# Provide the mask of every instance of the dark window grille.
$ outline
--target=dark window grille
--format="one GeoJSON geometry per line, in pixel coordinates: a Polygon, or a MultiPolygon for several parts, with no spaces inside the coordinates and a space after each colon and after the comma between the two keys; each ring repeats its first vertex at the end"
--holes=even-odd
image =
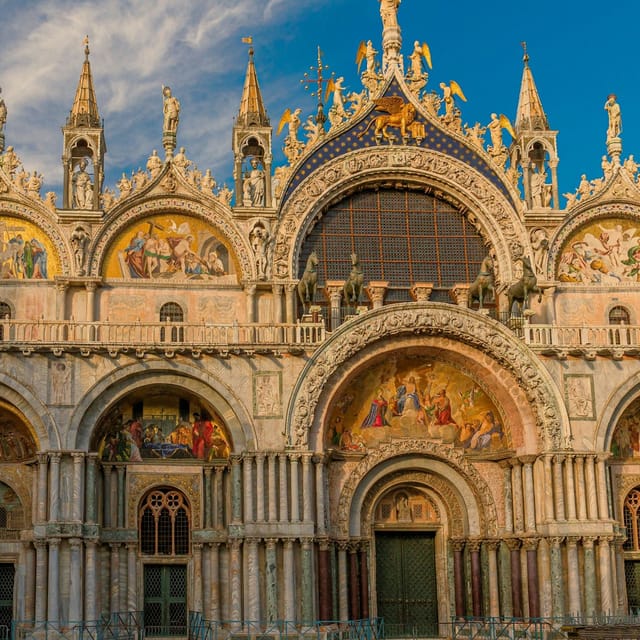
{"type": "Polygon", "coordinates": [[[190,513],[186,500],[180,492],[169,489],[160,489],[150,492],[142,504],[140,511],[140,545],[141,553],[145,555],[161,555],[166,556],[185,555],[189,553],[190,513]]]}
{"type": "MultiPolygon", "coordinates": [[[[171,324],[172,323],[180,323],[184,322],[184,312],[181,306],[173,301],[162,305],[159,316],[160,322],[171,324]]],[[[184,328],[173,326],[168,332],[166,327],[161,327],[161,334],[160,338],[162,342],[168,341],[170,339],[171,342],[180,342],[184,341],[184,328]]]]}
{"type": "Polygon", "coordinates": [[[0,506],[0,528],[7,528],[7,511],[5,507],[4,506],[0,506]]]}
{"type": "Polygon", "coordinates": [[[611,309],[609,313],[609,325],[630,325],[630,315],[628,310],[624,307],[620,306],[616,306],[611,309]]]}
{"type": "Polygon", "coordinates": [[[640,505],[640,487],[635,487],[627,496],[624,503],[624,511],[623,515],[627,538],[623,546],[624,549],[630,551],[640,551],[639,531],[640,505]]]}

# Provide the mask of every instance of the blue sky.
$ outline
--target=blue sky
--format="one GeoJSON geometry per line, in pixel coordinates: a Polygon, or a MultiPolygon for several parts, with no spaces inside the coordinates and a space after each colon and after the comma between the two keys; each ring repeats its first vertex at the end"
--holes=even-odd
{"type": "MultiPolygon", "coordinates": [[[[82,39],[89,34],[93,75],[108,148],[105,185],[113,188],[120,175],[144,166],[153,149],[161,150],[162,106],[161,85],[169,85],[182,104],[178,143],[203,172],[210,167],[219,183],[230,182],[232,169],[231,130],[238,109],[247,61],[247,46],[240,41],[243,36],[253,35],[258,78],[274,130],[275,166],[285,162],[281,151],[284,134],[276,138],[275,133],[283,109],[301,107],[305,118],[314,110],[314,100],[299,81],[315,62],[318,44],[326,56],[324,61],[337,76],[344,76],[348,91],[361,90],[354,59],[360,41],[370,39],[380,51],[382,30],[377,0],[154,0],[90,0],[1,0],[0,5],[0,85],[9,113],[5,129],[6,145],[13,145],[27,170],[45,173],[45,190],[61,191],[61,128],[71,107],[84,56],[82,39]]],[[[402,0],[398,15],[404,41],[403,54],[409,55],[414,40],[428,42],[434,63],[426,90],[437,89],[441,81],[457,80],[469,101],[461,105],[463,122],[487,124],[493,111],[515,116],[522,70],[522,41],[527,41],[534,76],[552,129],[558,130],[560,192],[574,191],[583,172],[591,179],[601,176],[600,161],[604,153],[607,118],[603,106],[609,93],[617,93],[623,116],[623,158],[633,153],[640,159],[640,105],[636,32],[640,16],[639,3],[558,2],[512,3],[506,7],[469,0],[402,0]]]]}

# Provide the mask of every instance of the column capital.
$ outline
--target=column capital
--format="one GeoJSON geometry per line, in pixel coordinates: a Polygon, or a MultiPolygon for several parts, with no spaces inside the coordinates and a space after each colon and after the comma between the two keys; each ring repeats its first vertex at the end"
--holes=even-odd
{"type": "Polygon", "coordinates": [[[449,540],[449,543],[453,551],[463,551],[466,545],[466,540],[462,538],[453,538],[449,540]]]}
{"type": "MultiPolygon", "coordinates": [[[[193,551],[197,553],[201,553],[203,548],[203,543],[199,542],[195,542],[197,543],[192,543],[192,547],[193,551]]],[[[130,544],[127,544],[128,549],[129,548],[130,544]]]]}
{"type": "Polygon", "coordinates": [[[581,536],[566,536],[565,540],[568,547],[573,547],[577,546],[578,543],[581,542],[582,538],[581,536]]]}
{"type": "Polygon", "coordinates": [[[70,538],[69,540],[69,544],[72,550],[76,549],[77,550],[82,547],[82,539],[78,538],[70,538]]]}
{"type": "Polygon", "coordinates": [[[332,543],[328,537],[322,537],[317,540],[319,549],[321,551],[328,551],[331,547],[332,543]]]}
{"type": "Polygon", "coordinates": [[[434,286],[433,281],[428,283],[414,283],[410,290],[410,293],[413,299],[418,302],[424,302],[428,301],[433,290],[434,286]]]}
{"type": "Polygon", "coordinates": [[[477,538],[467,539],[467,548],[468,548],[470,552],[479,552],[481,548],[482,544],[482,539],[477,538]]]}
{"type": "Polygon", "coordinates": [[[53,451],[55,452],[49,452],[49,460],[54,464],[59,464],[61,460],[62,456],[62,453],[57,451],[53,451]]]}
{"type": "Polygon", "coordinates": [[[239,538],[231,538],[227,540],[227,546],[233,551],[239,551],[243,543],[243,540],[239,538]]]}
{"type": "Polygon", "coordinates": [[[281,296],[283,292],[284,288],[284,286],[280,283],[273,283],[272,287],[272,291],[274,295],[279,296],[281,296]]]}
{"type": "Polygon", "coordinates": [[[58,547],[61,543],[61,538],[48,538],[47,542],[48,542],[50,548],[53,547],[58,547]]]}
{"type": "Polygon", "coordinates": [[[389,282],[377,281],[370,281],[368,285],[365,288],[367,295],[372,303],[373,304],[382,306],[386,292],[389,286],[389,282]]]}
{"type": "Polygon", "coordinates": [[[466,283],[455,283],[449,291],[449,294],[453,301],[459,306],[464,307],[468,307],[469,293],[470,285],[466,283]]]}
{"type": "Polygon", "coordinates": [[[254,547],[260,544],[261,540],[261,538],[253,537],[248,537],[246,538],[245,539],[245,545],[248,546],[254,547]]]}
{"type": "Polygon", "coordinates": [[[512,551],[519,551],[522,546],[522,540],[521,540],[517,538],[505,538],[504,541],[511,552],[512,551]]]}
{"type": "Polygon", "coordinates": [[[553,536],[548,538],[548,541],[551,546],[555,548],[559,548],[565,538],[564,536],[553,536]]]}
{"type": "Polygon", "coordinates": [[[537,537],[530,537],[522,539],[522,548],[526,551],[535,551],[538,547],[541,540],[537,537]]]}
{"type": "Polygon", "coordinates": [[[277,544],[279,539],[277,538],[265,538],[265,540],[264,540],[267,550],[271,550],[275,549],[276,545],[277,544]]]}
{"type": "Polygon", "coordinates": [[[303,549],[308,549],[313,545],[314,539],[311,537],[302,537],[300,538],[300,542],[301,544],[303,549]]]}
{"type": "Polygon", "coordinates": [[[599,463],[606,462],[611,456],[611,452],[601,452],[597,454],[596,453],[595,460],[599,463]]]}
{"type": "Polygon", "coordinates": [[[349,549],[350,544],[351,544],[349,540],[337,540],[336,543],[337,547],[340,552],[347,552],[349,549]]]}
{"type": "Polygon", "coordinates": [[[47,463],[48,459],[48,453],[44,452],[38,452],[37,455],[38,463],[43,465],[47,463]]]}
{"type": "Polygon", "coordinates": [[[483,546],[489,551],[495,551],[499,548],[501,541],[501,540],[493,538],[491,539],[484,539],[482,542],[483,546]]]}
{"type": "Polygon", "coordinates": [[[520,462],[524,465],[532,465],[536,461],[538,456],[536,455],[526,455],[519,458],[520,462]]]}
{"type": "Polygon", "coordinates": [[[586,549],[593,549],[595,541],[597,540],[597,536],[582,536],[581,540],[583,548],[586,549]]]}
{"type": "Polygon", "coordinates": [[[85,453],[81,451],[74,451],[70,454],[74,461],[74,463],[82,461],[85,457],[85,453]]]}
{"type": "Polygon", "coordinates": [[[38,550],[43,550],[47,548],[47,540],[39,538],[33,540],[33,544],[37,551],[38,550]]]}
{"type": "Polygon", "coordinates": [[[561,464],[563,463],[566,456],[567,455],[563,453],[561,454],[554,454],[552,458],[553,462],[556,464],[561,464]]]}
{"type": "Polygon", "coordinates": [[[599,545],[604,546],[609,546],[610,543],[614,540],[614,536],[610,535],[600,535],[602,536],[598,536],[598,541],[599,545]]]}

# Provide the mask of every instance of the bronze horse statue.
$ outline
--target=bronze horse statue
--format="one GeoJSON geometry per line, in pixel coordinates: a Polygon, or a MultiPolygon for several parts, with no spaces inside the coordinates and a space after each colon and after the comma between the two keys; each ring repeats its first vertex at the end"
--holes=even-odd
{"type": "Polygon", "coordinates": [[[348,305],[358,305],[362,291],[364,278],[362,269],[360,265],[358,257],[356,253],[352,253],[351,258],[352,268],[348,279],[345,283],[343,289],[343,293],[345,301],[348,305]]]}
{"type": "Polygon", "coordinates": [[[316,290],[318,276],[317,272],[318,258],[316,253],[314,250],[308,257],[304,273],[297,286],[298,296],[303,307],[313,302],[316,290]]]}
{"type": "Polygon", "coordinates": [[[479,309],[483,309],[483,302],[494,298],[495,294],[494,284],[493,261],[490,256],[486,256],[481,263],[479,274],[469,288],[469,304],[473,303],[476,299],[479,304],[479,309]]]}
{"type": "Polygon", "coordinates": [[[523,267],[523,272],[522,277],[518,281],[511,285],[507,291],[509,313],[511,315],[514,301],[518,303],[520,314],[529,307],[529,297],[531,293],[538,293],[538,302],[540,302],[542,297],[542,291],[537,285],[537,279],[529,258],[524,255],[521,259],[523,267]]]}

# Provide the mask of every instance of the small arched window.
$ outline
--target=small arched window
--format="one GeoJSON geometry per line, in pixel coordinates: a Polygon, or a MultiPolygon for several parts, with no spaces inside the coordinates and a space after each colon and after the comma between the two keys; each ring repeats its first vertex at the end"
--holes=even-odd
{"type": "Polygon", "coordinates": [[[4,302],[0,302],[0,340],[4,340],[4,326],[1,324],[3,320],[7,320],[11,318],[12,314],[11,312],[11,308],[8,304],[4,302]]]}
{"type": "Polygon", "coordinates": [[[630,316],[629,312],[625,307],[619,306],[614,306],[609,312],[609,325],[630,325],[630,316]]]}
{"type": "MultiPolygon", "coordinates": [[[[161,306],[159,317],[160,322],[170,325],[184,322],[184,312],[181,306],[174,302],[168,302],[161,306]]],[[[169,327],[161,327],[160,338],[162,342],[168,341],[173,342],[180,342],[184,341],[184,327],[171,326],[169,327]]]]}
{"type": "Polygon", "coordinates": [[[624,503],[624,525],[626,529],[627,538],[623,546],[626,551],[640,551],[639,527],[640,505],[640,487],[635,487],[627,496],[624,503]]]}
{"type": "Polygon", "coordinates": [[[149,493],[142,503],[139,515],[139,526],[141,553],[147,555],[159,555],[168,556],[185,555],[189,553],[190,515],[189,506],[183,494],[175,490],[167,488],[156,489],[149,493]]]}

